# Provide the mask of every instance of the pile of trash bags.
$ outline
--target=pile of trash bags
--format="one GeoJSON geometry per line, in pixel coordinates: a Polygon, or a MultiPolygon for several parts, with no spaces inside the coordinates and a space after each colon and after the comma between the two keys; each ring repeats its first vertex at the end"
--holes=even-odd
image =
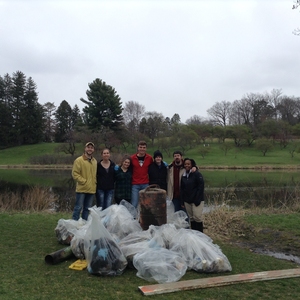
{"type": "Polygon", "coordinates": [[[87,222],[81,219],[77,221],[60,219],[55,230],[58,241],[63,244],[69,243],[75,256],[80,259],[86,259],[88,272],[95,275],[121,275],[127,267],[137,269],[137,276],[150,282],[166,283],[178,281],[189,270],[204,273],[232,271],[229,261],[218,245],[214,244],[211,238],[201,232],[189,229],[188,217],[184,211],[175,212],[172,201],[167,200],[167,224],[159,226],[150,225],[148,230],[143,230],[140,225],[138,212],[128,201],[122,200],[120,204],[114,204],[104,210],[95,206],[90,209],[90,214],[87,222]]]}

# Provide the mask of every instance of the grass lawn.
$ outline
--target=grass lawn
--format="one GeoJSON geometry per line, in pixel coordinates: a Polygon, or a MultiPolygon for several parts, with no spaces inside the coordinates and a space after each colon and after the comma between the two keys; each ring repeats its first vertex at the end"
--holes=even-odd
{"type": "MultiPolygon", "coordinates": [[[[211,167],[215,168],[226,167],[232,168],[239,167],[253,168],[268,167],[279,168],[283,167],[296,168],[300,167],[300,153],[294,153],[294,157],[292,158],[288,148],[282,149],[277,144],[273,150],[266,153],[264,157],[261,152],[254,147],[239,149],[234,147],[228,151],[226,155],[221,149],[219,143],[214,142],[209,144],[209,153],[202,157],[200,151],[201,145],[186,151],[185,156],[186,157],[194,158],[200,168],[207,168],[211,167]]],[[[27,145],[0,150],[0,165],[4,166],[21,165],[28,165],[30,157],[48,154],[54,154],[56,149],[59,144],[55,143],[40,143],[42,144],[27,145]]],[[[83,149],[82,145],[77,144],[74,158],[82,154],[83,149]]],[[[157,148],[157,146],[153,147],[149,144],[147,152],[152,155],[157,148]]],[[[163,152],[164,156],[164,160],[168,163],[172,162],[172,157],[163,152]]],[[[130,149],[128,153],[134,153],[136,149],[130,149]]],[[[99,157],[99,150],[97,150],[97,154],[99,157]]],[[[176,149],[172,149],[171,152],[176,149]]]]}
{"type": "MultiPolygon", "coordinates": [[[[100,277],[88,274],[87,270],[81,271],[75,271],[68,268],[75,258],[55,265],[49,265],[44,262],[45,255],[66,247],[57,242],[54,230],[60,217],[66,219],[70,218],[70,214],[24,213],[1,213],[0,222],[1,231],[0,240],[1,247],[0,258],[0,299],[102,299],[145,299],[137,287],[150,284],[150,283],[136,276],[136,270],[126,269],[122,275],[114,277],[100,277]]],[[[220,287],[150,296],[153,299],[229,299],[299,299],[300,287],[298,278],[283,279],[239,284],[220,287]]],[[[238,248],[228,243],[217,241],[213,241],[220,246],[223,252],[228,258],[232,266],[232,272],[224,274],[201,274],[189,270],[181,280],[185,280],[235,274],[273,270],[296,268],[296,264],[263,255],[255,254],[248,250],[238,248]]],[[[252,222],[259,222],[258,218],[252,222]]]]}

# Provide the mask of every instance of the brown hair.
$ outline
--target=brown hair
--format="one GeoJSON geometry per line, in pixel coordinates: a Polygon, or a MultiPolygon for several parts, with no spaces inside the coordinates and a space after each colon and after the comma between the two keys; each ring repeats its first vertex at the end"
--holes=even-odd
{"type": "Polygon", "coordinates": [[[128,159],[130,162],[130,166],[131,164],[131,159],[129,155],[124,155],[120,161],[119,166],[121,167],[124,161],[128,159]]]}
{"type": "Polygon", "coordinates": [[[108,150],[110,155],[110,149],[106,148],[104,148],[101,152],[101,156],[105,150],[108,150]]]}
{"type": "Polygon", "coordinates": [[[140,146],[147,146],[147,145],[146,141],[139,141],[137,145],[140,146]]]}

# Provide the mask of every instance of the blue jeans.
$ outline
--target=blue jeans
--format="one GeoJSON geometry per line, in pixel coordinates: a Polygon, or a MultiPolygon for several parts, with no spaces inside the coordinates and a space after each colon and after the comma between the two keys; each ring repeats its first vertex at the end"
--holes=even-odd
{"type": "Polygon", "coordinates": [[[113,194],[114,190],[112,189],[110,190],[97,190],[96,193],[96,199],[97,207],[102,207],[102,210],[106,209],[107,207],[111,206],[113,197],[113,194]]]}
{"type": "Polygon", "coordinates": [[[139,191],[144,189],[150,185],[148,184],[141,184],[139,185],[132,185],[132,189],[131,204],[136,208],[138,207],[139,199],[139,191]]]}
{"type": "Polygon", "coordinates": [[[182,210],[186,212],[185,208],[182,208],[180,199],[178,199],[174,198],[172,201],[174,205],[175,211],[176,212],[182,210]]]}
{"type": "Polygon", "coordinates": [[[77,220],[79,219],[81,210],[82,210],[82,219],[87,220],[88,218],[89,213],[89,209],[92,205],[93,204],[94,194],[82,193],[76,193],[76,200],[72,218],[73,220],[77,220]]]}

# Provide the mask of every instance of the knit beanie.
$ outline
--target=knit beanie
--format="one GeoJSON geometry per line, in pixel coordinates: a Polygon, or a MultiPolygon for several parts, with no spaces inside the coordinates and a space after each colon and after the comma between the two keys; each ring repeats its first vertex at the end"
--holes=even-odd
{"type": "Polygon", "coordinates": [[[162,153],[158,150],[157,149],[154,153],[153,157],[154,159],[159,156],[163,159],[163,157],[162,153]]]}

